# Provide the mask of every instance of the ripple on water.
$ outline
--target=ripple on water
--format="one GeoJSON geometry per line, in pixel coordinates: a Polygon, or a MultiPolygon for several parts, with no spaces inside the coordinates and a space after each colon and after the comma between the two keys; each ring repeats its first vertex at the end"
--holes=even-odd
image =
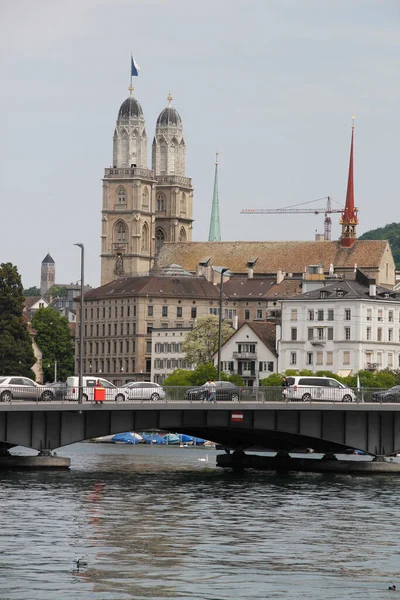
{"type": "Polygon", "coordinates": [[[77,444],[59,452],[72,458],[72,470],[62,473],[0,473],[0,500],[3,516],[0,532],[0,598],[5,600],[40,599],[124,600],[128,599],[249,600],[284,598],[380,600],[387,597],[388,584],[400,583],[399,546],[395,526],[400,516],[397,502],[400,480],[389,476],[353,477],[338,475],[247,473],[238,476],[214,468],[215,451],[206,450],[210,458],[206,466],[197,459],[205,454],[201,449],[107,446],[77,444]],[[84,555],[88,565],[77,570],[74,560],[84,555]]]}

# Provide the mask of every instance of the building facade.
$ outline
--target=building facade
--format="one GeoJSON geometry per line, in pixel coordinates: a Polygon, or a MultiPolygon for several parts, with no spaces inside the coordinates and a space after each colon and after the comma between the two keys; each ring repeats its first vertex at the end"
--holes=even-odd
{"type": "Polygon", "coordinates": [[[142,107],[132,94],[122,104],[119,110],[113,141],[113,166],[105,169],[103,181],[102,227],[101,238],[101,285],[122,277],[130,277],[140,274],[148,274],[163,243],[168,241],[179,242],[192,241],[192,224],[193,190],[191,180],[185,176],[186,149],[181,118],[176,109],[171,106],[172,96],[168,97],[169,104],[160,114],[157,120],[152,149],[152,169],[147,167],[147,132],[142,107]]]}
{"type": "MultiPolygon", "coordinates": [[[[235,374],[242,377],[246,386],[258,386],[261,379],[267,378],[270,374],[277,371],[277,360],[275,330],[275,323],[253,323],[249,322],[243,324],[224,344],[221,349],[221,370],[229,375],[235,374]]],[[[217,353],[212,357],[217,367],[217,353]]]]}
{"type": "Polygon", "coordinates": [[[152,330],[152,353],[151,376],[151,381],[162,384],[168,375],[177,369],[188,369],[192,366],[186,363],[185,354],[182,350],[182,345],[185,339],[187,332],[192,330],[192,327],[187,328],[157,328],[152,330]]]}
{"type": "Polygon", "coordinates": [[[353,374],[362,369],[400,369],[400,294],[393,290],[377,286],[375,282],[357,269],[355,281],[340,280],[315,290],[301,294],[294,298],[281,301],[282,311],[281,334],[278,334],[279,371],[283,372],[287,369],[308,369],[312,371],[326,370],[344,374],[353,374]]]}

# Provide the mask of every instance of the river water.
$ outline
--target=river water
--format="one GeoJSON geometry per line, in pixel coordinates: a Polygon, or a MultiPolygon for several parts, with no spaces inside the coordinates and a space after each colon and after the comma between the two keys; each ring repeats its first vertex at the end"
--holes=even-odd
{"type": "Polygon", "coordinates": [[[389,585],[395,583],[400,589],[400,546],[398,527],[400,516],[400,477],[384,475],[366,476],[256,473],[234,474],[215,468],[216,451],[193,448],[85,444],[64,447],[58,454],[72,457],[71,470],[63,472],[0,472],[0,505],[2,515],[0,533],[0,600],[106,600],[185,599],[190,600],[349,599],[376,600],[387,597],[389,585]],[[72,562],[82,557],[88,564],[79,568],[72,562]]]}

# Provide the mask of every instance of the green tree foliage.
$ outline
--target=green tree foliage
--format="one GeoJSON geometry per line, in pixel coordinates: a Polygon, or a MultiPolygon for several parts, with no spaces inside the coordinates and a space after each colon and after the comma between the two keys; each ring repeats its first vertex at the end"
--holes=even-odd
{"type": "Polygon", "coordinates": [[[181,369],[176,369],[169,375],[166,378],[163,385],[168,386],[189,386],[193,385],[192,382],[192,371],[181,369]]]}
{"type": "Polygon", "coordinates": [[[65,287],[61,286],[54,285],[47,291],[46,295],[49,296],[61,298],[65,298],[67,295],[67,291],[65,287]]]}
{"type": "Polygon", "coordinates": [[[40,289],[34,286],[23,290],[23,293],[24,297],[39,296],[41,295],[41,293],[40,289]]]}
{"type": "Polygon", "coordinates": [[[32,325],[37,333],[36,340],[42,353],[43,376],[45,381],[53,381],[54,377],[54,366],[56,360],[57,362],[57,379],[63,381],[69,376],[73,374],[74,368],[74,352],[67,318],[62,316],[55,310],[50,307],[38,309],[32,319],[32,325]]]}
{"type": "Polygon", "coordinates": [[[367,231],[358,238],[361,240],[388,240],[390,244],[394,259],[396,264],[396,268],[400,270],[400,223],[392,223],[379,228],[372,230],[367,231]]]}
{"type": "Polygon", "coordinates": [[[9,263],[1,263],[0,268],[0,375],[19,375],[33,378],[35,374],[30,370],[36,361],[32,346],[32,341],[25,321],[22,315],[23,307],[25,300],[21,279],[16,266],[9,263]]]}
{"type": "Polygon", "coordinates": [[[268,376],[268,377],[261,380],[260,381],[260,386],[268,386],[277,387],[282,385],[283,377],[284,376],[278,373],[272,373],[272,374],[268,376]]]}
{"type": "MultiPolygon", "coordinates": [[[[182,345],[182,349],[185,353],[187,362],[194,365],[201,365],[211,361],[214,354],[218,348],[218,343],[219,321],[218,317],[213,315],[208,316],[197,319],[197,324],[194,329],[187,333],[186,337],[182,345]]],[[[221,331],[221,343],[223,344],[232,334],[234,330],[231,325],[223,321],[221,331]]]]}

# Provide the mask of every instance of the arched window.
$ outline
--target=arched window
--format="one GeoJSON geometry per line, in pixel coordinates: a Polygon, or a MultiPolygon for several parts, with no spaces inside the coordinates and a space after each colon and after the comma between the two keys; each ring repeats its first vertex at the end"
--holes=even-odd
{"type": "Polygon", "coordinates": [[[141,248],[142,252],[148,252],[149,248],[149,229],[147,223],[144,223],[142,230],[141,243],[141,248]]]}
{"type": "Polygon", "coordinates": [[[117,223],[115,227],[116,237],[116,241],[119,243],[126,243],[127,241],[127,227],[125,223],[121,221],[117,222],[117,223]]]}
{"type": "Polygon", "coordinates": [[[179,236],[179,241],[181,242],[185,242],[187,239],[186,231],[184,227],[181,227],[180,233],[179,236]]]}
{"type": "Polygon", "coordinates": [[[161,229],[157,229],[156,234],[156,253],[158,254],[165,240],[165,234],[163,230],[161,229]]]}
{"type": "Polygon", "coordinates": [[[118,204],[126,204],[126,192],[124,188],[120,188],[118,192],[118,204]]]}
{"type": "Polygon", "coordinates": [[[159,194],[157,198],[157,211],[165,211],[165,199],[163,195],[161,194],[159,194]]]}
{"type": "Polygon", "coordinates": [[[144,188],[142,196],[142,207],[144,208],[148,208],[149,204],[149,195],[147,187],[144,187],[144,188]]]}
{"type": "Polygon", "coordinates": [[[184,193],[183,192],[181,197],[180,204],[180,210],[181,214],[186,214],[186,194],[184,193]]]}

